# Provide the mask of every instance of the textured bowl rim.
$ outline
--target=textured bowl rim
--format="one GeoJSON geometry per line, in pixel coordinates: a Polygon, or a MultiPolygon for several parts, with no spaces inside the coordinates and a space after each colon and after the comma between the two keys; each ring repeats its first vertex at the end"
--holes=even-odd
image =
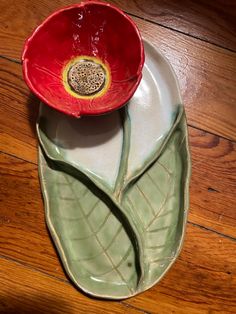
{"type": "Polygon", "coordinates": [[[40,25],[35,28],[31,34],[26,40],[24,45],[22,54],[21,59],[22,63],[23,75],[25,81],[30,89],[38,98],[49,106],[61,112],[71,116],[78,117],[85,115],[98,115],[108,113],[118,109],[125,105],[133,95],[137,88],[141,80],[142,76],[142,70],[144,63],[145,59],[144,48],[142,41],[142,37],[140,32],[137,26],[131,18],[125,13],[122,10],[111,4],[100,1],[91,1],[83,1],[79,4],[75,4],[61,8],[57,10],[47,17],[40,25]],[[112,8],[124,17],[133,27],[135,31],[139,41],[140,47],[140,54],[141,58],[140,61],[139,66],[135,75],[132,77],[137,79],[131,91],[128,93],[126,98],[115,106],[109,108],[103,109],[99,108],[87,110],[86,109],[82,111],[74,113],[72,111],[70,112],[63,108],[59,108],[55,105],[47,101],[47,100],[34,86],[29,78],[27,64],[29,60],[26,56],[27,51],[29,47],[30,42],[39,31],[49,20],[63,12],[69,10],[77,8],[85,7],[87,5],[91,5],[96,4],[112,8]]]}

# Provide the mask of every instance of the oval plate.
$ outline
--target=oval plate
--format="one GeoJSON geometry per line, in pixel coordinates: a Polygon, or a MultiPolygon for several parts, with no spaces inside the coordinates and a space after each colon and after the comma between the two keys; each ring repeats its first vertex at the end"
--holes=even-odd
{"type": "Polygon", "coordinates": [[[42,104],[37,125],[37,130],[40,143],[39,156],[39,168],[41,184],[44,198],[47,224],[57,248],[66,271],[74,283],[88,294],[102,298],[119,299],[130,297],[151,287],[160,280],[176,259],[182,246],[189,202],[190,156],[189,152],[186,120],[176,77],[169,63],[156,48],[146,41],[144,41],[146,59],[141,83],[128,105],[120,110],[105,116],[87,117],[77,120],[59,113],[42,104]]]}

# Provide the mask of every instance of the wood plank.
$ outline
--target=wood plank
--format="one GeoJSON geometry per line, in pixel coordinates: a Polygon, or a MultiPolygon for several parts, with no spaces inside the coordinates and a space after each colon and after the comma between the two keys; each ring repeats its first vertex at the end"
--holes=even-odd
{"type": "Polygon", "coordinates": [[[93,314],[106,313],[123,314],[128,311],[130,314],[146,313],[142,311],[118,302],[101,301],[89,298],[82,294],[77,292],[75,288],[70,284],[58,280],[14,262],[0,258],[0,296],[0,313],[18,313],[20,314],[35,313],[39,314],[48,313],[56,314],[65,313],[71,314],[76,313],[86,313],[93,314]]]}
{"type": "Polygon", "coordinates": [[[190,188],[190,211],[189,220],[194,223],[200,224],[206,227],[222,233],[236,238],[236,200],[235,196],[236,188],[236,144],[203,131],[200,131],[189,127],[189,136],[192,160],[192,172],[190,188]]]}
{"type": "Polygon", "coordinates": [[[236,31],[236,2],[233,0],[224,1],[220,0],[210,1],[202,1],[188,0],[180,1],[170,0],[166,1],[160,0],[132,0],[128,1],[120,0],[112,0],[111,2],[115,4],[127,12],[157,23],[164,26],[184,33],[232,50],[236,51],[236,39],[235,35],[236,31]]]}
{"type": "Polygon", "coordinates": [[[188,123],[193,126],[218,135],[231,139],[236,140],[236,121],[234,117],[236,116],[236,91],[235,87],[236,83],[236,54],[225,50],[199,41],[150,24],[142,20],[134,18],[135,21],[141,30],[144,37],[156,45],[167,58],[170,62],[174,69],[180,84],[180,88],[187,114],[188,123]]]}
{"type": "MultiPolygon", "coordinates": [[[[234,0],[223,1],[219,0],[209,2],[189,0],[179,1],[171,0],[167,1],[159,0],[132,0],[128,1],[120,0],[112,0],[107,2],[113,3],[129,13],[141,17],[177,31],[208,41],[220,46],[236,51],[236,37],[235,39],[236,26],[235,22],[236,18],[236,4],[234,0]]],[[[39,24],[48,14],[61,7],[80,2],[75,0],[66,1],[64,0],[56,0],[49,2],[45,0],[39,2],[27,0],[21,1],[21,6],[16,0],[1,0],[2,23],[1,40],[4,40],[4,48],[2,43],[2,48],[7,55],[14,49],[11,44],[12,39],[21,50],[22,40],[24,36],[24,28],[28,23],[28,27],[33,28],[32,20],[39,24]]]]}
{"type": "Polygon", "coordinates": [[[236,307],[235,291],[236,283],[236,262],[234,248],[236,242],[219,236],[196,227],[188,225],[184,247],[178,259],[171,269],[161,282],[143,294],[135,298],[131,298],[128,303],[144,309],[152,313],[163,314],[176,313],[180,314],[184,313],[189,314],[229,313],[236,313],[236,307]]]}
{"type": "MultiPolygon", "coordinates": [[[[0,246],[0,253],[9,258],[17,259],[26,265],[46,273],[46,275],[8,261],[0,260],[3,275],[0,275],[0,312],[12,313],[17,312],[30,313],[34,312],[43,313],[48,312],[49,304],[51,313],[82,313],[87,312],[118,313],[123,312],[136,313],[138,309],[125,307],[130,305],[152,313],[236,313],[235,291],[236,281],[235,248],[236,242],[232,239],[208,231],[189,223],[184,248],[177,262],[160,284],[145,293],[121,303],[93,301],[85,297],[72,286],[68,284],[44,223],[44,214],[37,174],[37,166],[1,153],[0,166],[0,225],[1,229],[0,246]],[[47,274],[56,277],[51,279],[47,274]]],[[[197,46],[198,41],[189,42],[186,36],[170,33],[161,33],[162,28],[152,26],[137,19],[148,37],[160,44],[161,48],[174,65],[187,101],[187,113],[191,124],[226,137],[235,139],[235,124],[232,123],[235,112],[232,105],[235,101],[235,89],[230,79],[235,74],[235,59],[233,54],[206,44],[197,46]],[[201,59],[196,53],[208,54],[201,59]],[[207,118],[216,109],[219,113],[207,118]],[[181,49],[181,42],[185,49],[189,48],[191,52],[181,49]],[[187,65],[183,68],[186,53],[187,65]],[[160,30],[160,35],[153,32],[152,27],[155,31],[160,30]],[[170,40],[164,37],[170,34],[170,40]],[[202,105],[204,100],[206,108],[202,105]]],[[[193,176],[191,190],[191,209],[189,217],[190,222],[199,224],[235,238],[235,179],[235,144],[206,132],[189,127],[193,162],[193,176]]],[[[0,150],[32,162],[36,164],[36,143],[34,130],[38,100],[30,95],[21,78],[20,66],[4,60],[0,74],[2,103],[0,107],[0,150]]],[[[11,41],[8,32],[2,42],[3,49],[11,51],[15,42],[19,44],[30,24],[30,13],[37,14],[39,5],[43,12],[56,4],[57,0],[52,4],[43,0],[42,4],[28,1],[21,2],[22,10],[26,20],[17,19],[22,29],[15,27],[16,32],[11,41]],[[33,12],[28,12],[24,3],[33,8],[33,12]]],[[[20,10],[14,0],[16,11],[21,16],[20,10]]],[[[1,11],[5,14],[8,9],[8,3],[1,11]]],[[[12,30],[15,25],[8,25],[12,30]]]]}
{"type": "MultiPolygon", "coordinates": [[[[191,208],[190,219],[194,222],[218,231],[230,236],[236,237],[235,222],[236,224],[235,199],[233,196],[236,186],[236,173],[235,169],[236,149],[236,144],[205,132],[189,127],[193,164],[193,172],[191,186],[191,208]],[[217,190],[217,192],[212,192],[212,189],[217,190]]],[[[7,153],[37,164],[35,126],[38,108],[38,100],[34,97],[29,97],[29,93],[21,77],[20,65],[2,59],[2,72],[0,72],[0,82],[2,82],[2,90],[0,86],[1,103],[0,110],[0,150],[7,153]]]]}
{"type": "Polygon", "coordinates": [[[26,160],[36,162],[37,160],[36,147],[35,124],[37,117],[39,100],[30,93],[23,80],[21,70],[21,65],[2,59],[0,59],[0,105],[0,150],[8,152],[10,154],[15,154],[26,160]]]}
{"type": "MultiPolygon", "coordinates": [[[[233,288],[236,283],[236,261],[235,257],[236,241],[193,225],[189,222],[183,250],[177,262],[161,282],[150,290],[125,302],[152,313],[209,313],[210,309],[214,313],[232,313],[236,308],[235,292],[233,288]]],[[[18,260],[27,265],[63,280],[67,280],[63,272],[57,256],[52,244],[44,223],[44,212],[38,182],[36,165],[6,155],[1,153],[0,174],[2,179],[0,183],[1,211],[0,223],[1,227],[0,250],[0,255],[18,260]]],[[[9,285],[14,279],[16,274],[8,273],[9,285]]],[[[19,281],[27,285],[27,278],[19,281]]],[[[34,278],[32,273],[32,278],[37,282],[34,278]]]]}
{"type": "MultiPolygon", "coordinates": [[[[140,19],[134,18],[143,35],[158,47],[170,61],[176,73],[179,80],[182,93],[187,112],[189,124],[202,129],[230,139],[236,140],[236,121],[234,117],[236,116],[236,91],[235,87],[236,83],[236,54],[234,53],[189,37],[150,23],[140,19]]],[[[4,11],[2,24],[7,23],[13,15],[17,19],[14,23],[10,23],[7,29],[7,34],[0,33],[0,38],[2,45],[1,53],[9,57],[19,58],[25,38],[30,34],[31,30],[35,27],[54,9],[56,5],[62,4],[61,0],[44,3],[24,0],[18,5],[8,5],[4,11]],[[20,27],[18,19],[22,22],[20,27]]]]}

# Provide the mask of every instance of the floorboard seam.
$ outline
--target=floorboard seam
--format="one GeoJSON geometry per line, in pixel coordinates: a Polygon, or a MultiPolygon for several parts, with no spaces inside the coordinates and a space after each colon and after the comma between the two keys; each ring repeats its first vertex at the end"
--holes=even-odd
{"type": "MultiPolygon", "coordinates": [[[[233,237],[222,233],[212,229],[198,224],[190,221],[188,221],[186,222],[192,225],[200,228],[217,234],[223,237],[227,238],[231,240],[236,241],[236,238],[233,237]]],[[[19,160],[24,161],[36,166],[39,164],[32,162],[31,162],[22,158],[16,156],[12,154],[7,153],[2,151],[0,151],[0,153],[13,157],[19,160]]]]}
{"type": "Polygon", "coordinates": [[[222,233],[218,231],[212,229],[198,224],[190,221],[188,221],[188,223],[196,227],[198,227],[207,231],[209,231],[218,235],[225,238],[229,239],[233,241],[236,241],[236,238],[233,237],[222,233]]]}
{"type": "Polygon", "coordinates": [[[170,27],[154,21],[147,18],[144,18],[132,13],[125,11],[123,11],[131,16],[135,17],[153,24],[178,33],[194,39],[201,41],[219,48],[224,49],[235,54],[236,52],[236,50],[234,50],[230,48],[223,46],[220,45],[210,41],[206,39],[204,39],[195,35],[195,36],[184,32],[180,30],[173,28],[170,27]]]}
{"type": "Polygon", "coordinates": [[[0,150],[0,154],[2,154],[15,158],[19,160],[24,161],[33,165],[39,166],[38,165],[38,163],[37,162],[33,162],[28,160],[21,157],[19,157],[13,154],[0,150]]]}
{"type": "Polygon", "coordinates": [[[199,127],[193,125],[189,123],[187,123],[188,127],[190,127],[196,129],[200,131],[202,131],[206,133],[208,133],[212,135],[223,139],[229,141],[233,143],[236,143],[236,140],[231,139],[226,137],[222,135],[218,135],[211,131],[206,130],[202,129],[199,127]]]}
{"type": "Polygon", "coordinates": [[[21,64],[21,61],[17,59],[5,56],[6,55],[0,55],[0,58],[13,62],[19,64],[21,64]]]}

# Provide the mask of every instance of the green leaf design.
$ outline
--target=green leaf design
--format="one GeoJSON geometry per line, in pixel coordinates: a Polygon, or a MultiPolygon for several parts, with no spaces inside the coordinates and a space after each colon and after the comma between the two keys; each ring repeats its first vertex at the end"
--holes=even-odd
{"type": "Polygon", "coordinates": [[[56,244],[67,272],[75,283],[85,291],[96,296],[112,298],[122,298],[131,296],[149,288],[161,278],[176,258],[179,252],[183,238],[188,202],[189,158],[186,121],[183,109],[180,105],[179,114],[168,135],[146,162],[142,172],[136,173],[131,179],[127,180],[127,165],[129,142],[130,121],[127,110],[123,112],[124,118],[124,134],[123,157],[114,192],[108,193],[106,187],[102,189],[100,183],[74,167],[61,160],[55,161],[55,156],[51,157],[50,153],[54,144],[50,141],[38,126],[38,135],[44,151],[48,158],[52,160],[54,169],[48,165],[40,152],[40,169],[42,185],[46,202],[47,222],[56,244]],[[97,228],[100,220],[102,227],[97,228]]]}
{"type": "Polygon", "coordinates": [[[76,120],[63,115],[48,108],[42,104],[37,129],[40,144],[39,155],[39,165],[41,184],[45,202],[47,223],[67,273],[76,285],[89,294],[104,298],[119,299],[132,296],[145,290],[157,283],[170,267],[179,254],[183,240],[188,208],[188,193],[190,173],[190,156],[188,146],[187,126],[183,105],[176,105],[181,102],[177,81],[171,67],[155,47],[144,41],[146,58],[143,74],[143,78],[137,91],[127,106],[109,115],[93,118],[89,117],[76,120]]]}
{"type": "Polygon", "coordinates": [[[108,297],[112,294],[113,298],[122,298],[134,294],[138,283],[139,271],[136,261],[135,245],[132,241],[132,237],[127,234],[127,221],[116,213],[120,210],[104,197],[103,197],[96,187],[85,179],[80,172],[76,172],[68,167],[66,172],[61,170],[57,165],[53,164],[46,160],[39,148],[39,168],[43,194],[45,202],[47,223],[62,260],[64,266],[73,282],[86,292],[102,297],[108,297]]]}
{"type": "Polygon", "coordinates": [[[180,250],[183,239],[184,229],[186,224],[188,205],[188,192],[190,169],[190,160],[188,148],[187,131],[186,119],[182,106],[176,121],[158,156],[154,155],[146,165],[146,170],[126,187],[121,199],[121,206],[128,212],[135,213],[143,239],[144,255],[143,261],[144,269],[143,281],[140,285],[139,290],[145,290],[150,287],[161,278],[175,260],[180,250]]]}

